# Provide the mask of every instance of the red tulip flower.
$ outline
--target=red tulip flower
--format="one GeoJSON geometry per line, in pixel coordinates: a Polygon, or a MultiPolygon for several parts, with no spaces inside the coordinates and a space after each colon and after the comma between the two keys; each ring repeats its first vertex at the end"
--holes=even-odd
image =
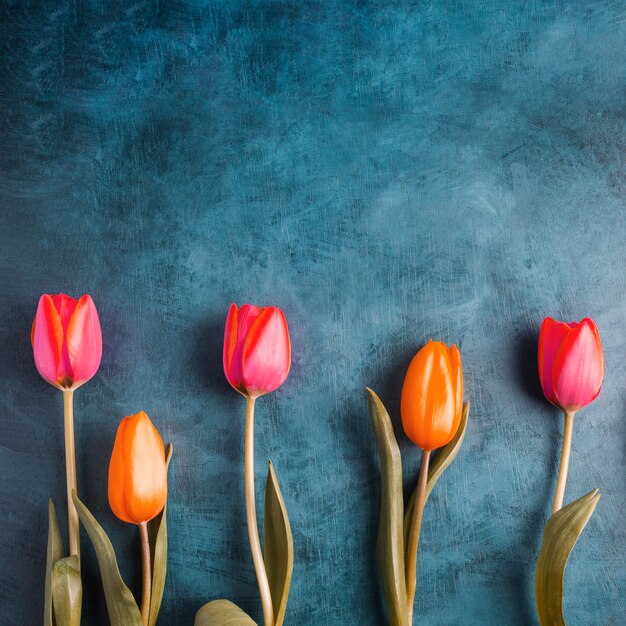
{"type": "Polygon", "coordinates": [[[223,360],[225,375],[231,385],[244,396],[254,398],[270,393],[282,385],[286,379],[290,369],[291,359],[290,341],[287,323],[282,310],[276,307],[268,307],[260,308],[254,305],[244,304],[239,310],[236,304],[232,304],[228,313],[225,330],[223,360]]]}
{"type": "Polygon", "coordinates": [[[265,625],[270,626],[274,624],[273,604],[268,577],[261,548],[256,516],[256,507],[254,489],[254,406],[257,398],[273,391],[283,384],[289,373],[291,361],[291,348],[287,323],[283,312],[277,307],[259,307],[245,303],[241,308],[232,303],[227,315],[224,338],[223,361],[225,375],[231,386],[246,398],[246,419],[244,451],[244,473],[247,526],[253,562],[260,591],[265,625]]]}
{"type": "Polygon", "coordinates": [[[602,383],[604,366],[602,348],[599,333],[596,325],[592,319],[586,318],[579,322],[567,323],[556,321],[549,317],[543,320],[540,332],[538,355],[539,376],[544,394],[551,403],[568,413],[574,413],[591,403],[599,394],[602,383]]]}
{"type": "Polygon", "coordinates": [[[77,482],[74,438],[73,391],[95,376],[100,364],[102,353],[102,338],[98,313],[90,295],[84,295],[78,300],[61,293],[56,295],[43,294],[40,298],[36,314],[31,331],[31,340],[36,368],[45,380],[63,392],[64,402],[64,424],[66,467],[66,476],[70,554],[80,556],[80,549],[78,515],[72,499],[72,491],[78,491],[77,482]]]}
{"type": "Polygon", "coordinates": [[[568,471],[573,429],[574,414],[592,402],[599,394],[602,383],[604,366],[602,348],[598,330],[593,320],[588,317],[579,322],[567,323],[556,321],[547,316],[542,323],[539,337],[538,358],[539,376],[544,394],[551,403],[563,410],[565,418],[562,452],[552,512],[554,513],[562,508],[568,471]]]}
{"type": "Polygon", "coordinates": [[[31,334],[31,339],[36,367],[42,377],[48,382],[61,390],[76,389],[94,376],[100,365],[102,353],[102,338],[98,314],[92,298],[88,295],[84,295],[78,300],[61,293],[57,295],[43,294],[40,299],[31,334]]]}

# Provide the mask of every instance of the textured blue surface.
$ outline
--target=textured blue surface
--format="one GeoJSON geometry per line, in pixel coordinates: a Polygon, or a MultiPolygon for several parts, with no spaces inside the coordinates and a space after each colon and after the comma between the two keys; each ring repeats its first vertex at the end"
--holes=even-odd
{"type": "MultiPolygon", "coordinates": [[[[462,452],[437,487],[426,510],[419,559],[416,615],[427,625],[535,625],[531,575],[553,492],[562,419],[542,398],[536,375],[536,338],[542,317],[596,318],[605,345],[606,384],[598,400],[577,418],[567,501],[600,486],[603,498],[568,566],[566,612],[574,626],[625,624],[625,302],[626,22],[623,2],[160,2],[5,2],[0,10],[0,291],[0,549],[0,623],[38,624],[42,609],[47,497],[53,496],[65,524],[61,395],[37,377],[27,336],[40,292],[91,293],[99,307],[105,341],[102,369],[76,396],[79,492],[114,540],[126,581],[139,592],[137,531],[112,517],[106,498],[106,468],[119,418],[144,408],[175,450],[171,468],[169,573],[160,624],[188,624],[206,600],[227,596],[260,620],[260,608],[246,537],[242,483],[243,401],[228,386],[220,369],[223,322],[230,301],[280,305],[291,323],[293,370],[284,388],[257,403],[257,487],[263,484],[266,458],[274,461],[294,529],[296,565],[286,623],[295,625],[384,624],[373,556],[379,504],[379,471],[366,405],[365,384],[377,390],[397,419],[402,378],[412,354],[431,336],[461,345],[472,418],[462,452]]],[[[85,624],[108,623],[93,553],[84,535],[85,624]]],[[[399,432],[409,490],[417,478],[418,453],[399,432]]]]}

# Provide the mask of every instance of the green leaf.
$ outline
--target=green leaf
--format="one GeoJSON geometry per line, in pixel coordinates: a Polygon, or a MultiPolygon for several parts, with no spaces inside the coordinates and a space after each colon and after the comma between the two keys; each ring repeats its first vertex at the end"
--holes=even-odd
{"type": "Polygon", "coordinates": [[[229,600],[221,599],[206,603],[198,612],[195,617],[194,626],[257,626],[255,622],[242,610],[229,600]]]}
{"type": "Polygon", "coordinates": [[[56,514],[52,499],[49,499],[49,521],[46,565],[45,588],[44,611],[44,626],[55,626],[52,603],[52,573],[54,564],[65,555],[62,539],[56,514]]]}
{"type": "Polygon", "coordinates": [[[543,539],[535,575],[535,594],[538,613],[541,626],[565,626],[566,622],[563,615],[563,584],[566,565],[571,552],[579,537],[598,504],[600,497],[599,489],[595,489],[586,495],[567,505],[552,515],[548,521],[544,530],[543,539]]]}
{"type": "Polygon", "coordinates": [[[278,483],[273,465],[269,461],[265,495],[264,526],[264,560],[270,588],[275,618],[275,626],[282,626],[284,619],[288,598],[293,569],[294,555],[292,533],[284,501],[278,483]]]}
{"type": "Polygon", "coordinates": [[[121,578],[118,567],[114,550],[110,541],[104,530],[74,492],[73,499],[80,518],[91,540],[98,560],[105,596],[111,626],[142,626],[141,614],[132,594],[121,578]]]}
{"type": "Polygon", "coordinates": [[[403,529],[403,502],[401,457],[389,415],[379,397],[371,389],[367,388],[369,399],[369,410],[380,458],[382,484],[381,489],[381,507],[379,529],[377,541],[377,555],[390,626],[408,626],[403,529]]]}
{"type": "Polygon", "coordinates": [[[62,626],[80,626],[82,599],[82,587],[79,558],[74,555],[57,560],[54,565],[52,571],[51,592],[52,590],[53,607],[56,623],[62,626]]]}
{"type": "MultiPolygon", "coordinates": [[[[466,433],[470,404],[467,400],[464,405],[460,422],[456,434],[450,442],[438,450],[429,468],[426,492],[426,501],[436,483],[443,473],[452,462],[458,453],[463,442],[466,433]]],[[[406,548],[408,541],[408,536],[412,519],[417,490],[417,486],[409,499],[404,517],[404,544],[406,548]]]]}
{"type": "MultiPolygon", "coordinates": [[[[149,626],[155,626],[162,601],[166,578],[167,560],[167,530],[166,517],[167,503],[162,512],[147,524],[148,528],[151,555],[152,573],[152,585],[149,618],[149,626]]],[[[166,449],[166,466],[169,467],[173,449],[171,442],[166,449]]]]}

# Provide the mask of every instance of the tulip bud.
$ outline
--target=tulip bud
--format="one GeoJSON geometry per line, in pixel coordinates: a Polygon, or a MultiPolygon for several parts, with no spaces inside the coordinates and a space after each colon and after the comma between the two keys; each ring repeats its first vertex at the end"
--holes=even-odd
{"type": "Polygon", "coordinates": [[[125,417],[119,425],[109,467],[108,499],[113,513],[120,519],[128,523],[141,524],[154,518],[164,509],[167,497],[167,474],[164,444],[158,432],[146,413],[142,411],[135,415],[125,417]]]}
{"type": "Polygon", "coordinates": [[[592,319],[586,318],[579,322],[565,323],[546,317],[542,324],[539,337],[538,356],[539,377],[545,397],[553,404],[567,413],[574,413],[592,402],[599,394],[602,383],[604,366],[602,348],[599,333],[596,325],[592,319]]]}
{"type": "Polygon", "coordinates": [[[267,307],[261,308],[247,304],[238,309],[236,304],[232,304],[229,310],[226,322],[224,341],[223,364],[226,377],[230,384],[243,395],[250,398],[255,398],[274,391],[284,383],[290,370],[291,358],[290,340],[287,323],[283,312],[278,307],[267,307]]]}
{"type": "Polygon", "coordinates": [[[447,444],[455,435],[461,420],[463,397],[463,378],[460,353],[454,344],[449,349],[444,343],[430,340],[413,358],[406,375],[401,396],[401,415],[404,430],[411,441],[424,451],[431,451],[447,444]]]}
{"type": "Polygon", "coordinates": [[[78,300],[61,293],[56,295],[45,294],[41,296],[31,333],[31,339],[36,367],[42,377],[48,382],[61,390],[76,389],[94,376],[100,365],[102,353],[102,338],[98,314],[92,298],[88,295],[84,295],[78,300]]]}

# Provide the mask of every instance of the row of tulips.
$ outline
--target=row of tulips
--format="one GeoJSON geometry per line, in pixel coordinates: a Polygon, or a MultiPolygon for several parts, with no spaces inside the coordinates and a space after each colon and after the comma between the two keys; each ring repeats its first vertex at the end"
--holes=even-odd
{"type": "MultiPolygon", "coordinates": [[[[109,467],[108,497],[111,509],[120,520],[139,526],[143,579],[141,603],[137,603],[119,573],[114,550],[106,534],[78,496],[74,443],[73,392],[93,377],[99,368],[102,352],[102,338],[98,314],[90,295],[75,299],[63,294],[41,296],[31,334],[35,365],[43,378],[63,392],[69,548],[66,556],[54,508],[50,502],[44,617],[44,626],[75,626],[80,624],[82,597],[79,520],[83,523],[97,554],[111,625],[152,626],[156,623],[164,590],[167,561],[167,470],[172,453],[144,411],[124,418],[119,425],[109,467]]],[[[382,480],[380,524],[377,551],[388,619],[393,626],[410,626],[413,622],[418,547],[424,506],[438,479],[459,453],[468,424],[469,402],[463,403],[464,392],[461,356],[457,347],[431,340],[415,355],[406,374],[401,397],[401,420],[406,435],[423,453],[415,490],[405,508],[402,491],[402,469],[399,449],[389,416],[380,398],[368,387],[370,415],[380,455],[382,480]]],[[[283,625],[293,568],[293,536],[274,468],[270,461],[265,494],[264,547],[258,531],[254,482],[254,415],[256,399],[282,386],[290,371],[291,349],[287,321],[279,307],[231,306],[227,314],[222,365],[229,384],[245,398],[244,484],[247,525],[252,558],[259,588],[265,626],[283,625]]],[[[603,355],[598,331],[592,319],[567,324],[546,318],[541,328],[538,353],[539,373],[544,395],[565,414],[563,449],[552,514],[547,524],[536,570],[537,609],[542,626],[565,623],[562,611],[562,582],[567,558],[599,500],[597,489],[563,508],[574,415],[598,396],[603,379],[603,355]]],[[[255,625],[251,618],[229,600],[213,600],[198,610],[195,626],[255,625]]]]}
{"type": "MultiPolygon", "coordinates": [[[[401,420],[406,435],[423,453],[416,487],[405,509],[403,501],[402,467],[399,450],[389,416],[381,400],[372,390],[368,388],[371,419],[380,454],[382,478],[381,512],[377,550],[381,577],[389,622],[394,626],[409,626],[413,623],[417,554],[424,506],[435,484],[460,450],[468,424],[469,402],[463,403],[463,375],[460,355],[456,346],[447,347],[444,343],[430,340],[413,358],[406,374],[401,396],[401,420]],[[431,455],[436,449],[437,454],[431,464],[431,455]]],[[[545,397],[565,415],[565,423],[562,454],[551,518],[546,525],[535,574],[535,585],[537,612],[542,626],[560,626],[565,624],[563,613],[563,581],[566,562],[572,549],[595,508],[600,497],[597,488],[563,508],[563,500],[569,463],[574,415],[597,397],[602,385],[604,365],[601,342],[595,322],[587,318],[578,323],[562,323],[547,317],[541,326],[538,353],[539,376],[545,397]]]]}

